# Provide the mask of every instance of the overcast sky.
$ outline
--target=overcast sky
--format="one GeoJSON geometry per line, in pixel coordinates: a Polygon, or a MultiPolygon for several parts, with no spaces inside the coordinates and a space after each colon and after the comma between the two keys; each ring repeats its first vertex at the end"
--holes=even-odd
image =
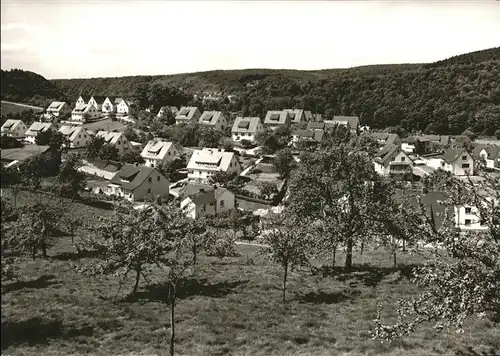
{"type": "Polygon", "coordinates": [[[166,74],[222,69],[268,68],[311,69],[337,68],[373,64],[431,62],[467,52],[500,46],[500,1],[494,0],[450,1],[371,1],[219,1],[113,1],[1,0],[1,69],[17,68],[34,71],[50,79],[166,74]]]}

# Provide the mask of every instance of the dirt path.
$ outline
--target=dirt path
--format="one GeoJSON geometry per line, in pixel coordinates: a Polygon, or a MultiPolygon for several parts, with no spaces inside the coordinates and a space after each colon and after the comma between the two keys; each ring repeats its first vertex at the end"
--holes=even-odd
{"type": "Polygon", "coordinates": [[[2,100],[1,99],[1,103],[5,103],[14,105],[23,107],[35,109],[40,110],[44,110],[42,109],[44,108],[35,106],[24,104],[18,103],[2,100]]]}

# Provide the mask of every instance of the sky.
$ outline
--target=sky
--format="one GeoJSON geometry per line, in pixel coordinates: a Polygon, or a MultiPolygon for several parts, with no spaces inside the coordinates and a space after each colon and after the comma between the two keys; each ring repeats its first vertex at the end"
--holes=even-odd
{"type": "Polygon", "coordinates": [[[1,68],[5,70],[15,68],[33,71],[51,79],[173,74],[220,69],[266,68],[311,70],[315,69],[342,68],[374,64],[433,62],[463,53],[500,46],[500,0],[445,1],[433,0],[408,1],[404,0],[384,1],[226,1],[104,0],[1,0],[1,68]]]}

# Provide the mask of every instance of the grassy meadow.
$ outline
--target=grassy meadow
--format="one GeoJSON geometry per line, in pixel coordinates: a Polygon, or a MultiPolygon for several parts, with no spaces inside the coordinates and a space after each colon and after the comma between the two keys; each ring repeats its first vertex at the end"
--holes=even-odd
{"type": "MultiPolygon", "coordinates": [[[[16,104],[4,102],[2,100],[1,105],[1,113],[2,115],[6,115],[10,113],[15,113],[22,112],[31,108],[20,104],[16,104]]],[[[41,111],[41,109],[32,109],[36,111],[41,111]]]]}
{"type": "MultiPolygon", "coordinates": [[[[203,256],[179,289],[179,299],[176,311],[176,350],[178,355],[456,355],[489,355],[500,349],[500,328],[487,321],[470,320],[461,334],[452,331],[436,332],[426,324],[410,337],[390,343],[371,340],[371,332],[378,302],[382,307],[383,315],[388,318],[395,317],[394,303],[398,299],[410,296],[418,290],[408,280],[409,266],[424,262],[425,256],[400,254],[400,268],[392,268],[392,259],[382,250],[373,250],[355,255],[356,268],[348,274],[339,266],[333,272],[314,273],[310,270],[295,271],[289,276],[287,304],[281,302],[282,271],[259,256],[256,246],[238,245],[240,257],[220,259],[203,256]]],[[[87,278],[78,274],[72,264],[88,263],[89,258],[78,258],[69,236],[62,236],[49,251],[49,258],[33,260],[24,257],[19,264],[19,281],[2,283],[2,354],[15,355],[137,355],[168,354],[169,306],[165,303],[167,292],[164,272],[154,269],[148,273],[149,284],[141,279],[140,289],[134,299],[127,295],[132,289],[133,275],[118,293],[119,282],[110,276],[87,278]]],[[[88,219],[111,212],[79,203],[72,203],[68,212],[88,219]]],[[[17,201],[22,200],[26,193],[22,192],[17,201]]],[[[344,261],[339,253],[338,264],[344,261]]]]}

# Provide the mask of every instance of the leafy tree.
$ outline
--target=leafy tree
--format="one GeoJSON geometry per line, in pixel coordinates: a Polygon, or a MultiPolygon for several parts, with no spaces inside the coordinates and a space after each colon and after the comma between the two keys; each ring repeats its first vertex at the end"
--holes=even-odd
{"type": "Polygon", "coordinates": [[[105,141],[103,137],[93,136],[89,141],[87,145],[86,151],[86,155],[89,160],[93,161],[99,157],[101,149],[104,145],[105,141]]]}
{"type": "Polygon", "coordinates": [[[0,173],[1,178],[0,183],[2,188],[8,187],[19,183],[21,179],[21,178],[17,169],[11,167],[7,168],[6,167],[2,165],[1,168],[1,175],[0,173]]]}
{"type": "Polygon", "coordinates": [[[140,141],[139,135],[130,127],[127,127],[123,133],[125,137],[126,137],[128,141],[140,141]]]}
{"type": "Polygon", "coordinates": [[[500,129],[496,130],[494,134],[497,140],[500,140],[500,129]]]}
{"type": "Polygon", "coordinates": [[[488,177],[485,181],[478,183],[468,182],[468,188],[473,200],[472,205],[478,208],[479,219],[489,228],[485,232],[468,232],[458,234],[449,229],[430,229],[432,241],[440,242],[444,253],[433,265],[430,264],[416,270],[414,282],[423,290],[418,296],[407,300],[400,300],[397,305],[398,321],[391,325],[384,325],[379,314],[375,322],[375,337],[390,340],[414,332],[419,325],[425,322],[432,322],[435,329],[454,328],[461,330],[466,319],[472,316],[478,316],[483,318],[498,319],[500,308],[500,245],[500,207],[498,203],[500,196],[500,179],[488,177]],[[488,192],[489,198],[484,196],[483,191],[488,192]]]}
{"type": "Polygon", "coordinates": [[[86,185],[86,179],[85,174],[79,171],[78,168],[81,167],[82,163],[78,156],[73,154],[69,154],[61,165],[56,181],[58,183],[57,188],[59,194],[70,197],[73,199],[76,197],[79,192],[83,191],[86,185]]]}
{"type": "Polygon", "coordinates": [[[295,166],[295,161],[292,154],[290,149],[282,149],[277,152],[273,162],[274,167],[282,178],[288,178],[292,170],[295,166]]]}
{"type": "Polygon", "coordinates": [[[221,138],[222,138],[222,133],[219,131],[214,129],[201,126],[198,130],[198,136],[199,138],[198,142],[198,146],[202,147],[206,147],[215,148],[219,147],[219,143],[221,138]]]}
{"type": "Polygon", "coordinates": [[[2,149],[19,148],[23,147],[23,144],[21,142],[14,138],[4,134],[1,136],[0,143],[1,143],[0,148],[2,149]]]}
{"type": "Polygon", "coordinates": [[[141,276],[147,281],[146,272],[147,266],[169,266],[171,262],[170,254],[176,251],[179,238],[185,236],[187,232],[188,222],[182,213],[172,205],[162,206],[153,203],[149,208],[138,210],[129,205],[123,206],[110,217],[99,217],[99,224],[87,226],[93,233],[82,239],[80,249],[97,252],[98,259],[78,269],[84,274],[92,276],[102,274],[113,275],[120,279],[120,286],[129,273],[135,273],[135,282],[133,287],[132,294],[137,292],[141,276]]]}
{"type": "Polygon", "coordinates": [[[274,263],[283,268],[283,273],[282,300],[284,304],[286,301],[286,285],[288,276],[288,272],[293,270],[298,267],[306,266],[309,262],[311,247],[311,239],[307,231],[304,220],[298,219],[293,215],[286,212],[279,214],[271,214],[266,225],[266,230],[262,236],[262,245],[261,252],[274,263]]]}
{"type": "Polygon", "coordinates": [[[122,157],[122,161],[126,163],[134,164],[135,163],[142,164],[145,162],[143,158],[139,152],[135,150],[129,150],[127,153],[126,151],[122,157]]]}
{"type": "Polygon", "coordinates": [[[11,238],[10,233],[10,222],[14,213],[14,208],[7,199],[1,197],[1,236],[0,234],[1,242],[1,276],[2,282],[11,280],[15,279],[16,275],[15,266],[15,258],[9,254],[9,239],[11,238]]]}
{"type": "Polygon", "coordinates": [[[37,145],[48,145],[51,151],[60,150],[62,146],[66,141],[66,139],[63,134],[57,131],[49,129],[45,131],[41,132],[36,136],[35,141],[37,145]]]}
{"type": "Polygon", "coordinates": [[[99,152],[98,158],[107,161],[108,163],[111,161],[116,161],[119,159],[119,155],[118,151],[116,147],[108,144],[104,144],[101,148],[99,152]]]}
{"type": "Polygon", "coordinates": [[[229,173],[222,171],[217,171],[217,172],[210,176],[209,180],[210,184],[216,184],[225,187],[234,179],[235,179],[237,175],[235,172],[229,173]]]}
{"type": "Polygon", "coordinates": [[[264,153],[268,153],[268,154],[276,152],[277,150],[281,148],[281,146],[276,135],[275,134],[271,129],[267,128],[266,129],[257,133],[256,137],[256,141],[258,144],[262,149],[264,153]]]}
{"type": "Polygon", "coordinates": [[[34,195],[29,200],[25,202],[17,208],[18,218],[13,225],[13,238],[9,240],[9,247],[14,251],[21,254],[31,254],[34,261],[40,250],[43,258],[47,258],[47,249],[53,244],[55,235],[60,230],[64,207],[51,201],[49,198],[38,195],[34,195]]]}
{"type": "Polygon", "coordinates": [[[356,239],[370,231],[371,221],[378,221],[377,210],[370,207],[375,203],[375,196],[374,191],[380,188],[376,183],[379,179],[368,156],[363,151],[355,150],[345,146],[341,146],[306,154],[292,176],[289,187],[290,193],[289,204],[293,212],[299,216],[322,220],[324,230],[320,236],[323,238],[324,250],[334,252],[339,241],[346,244],[346,255],[345,268],[352,268],[352,251],[356,239]]]}
{"type": "Polygon", "coordinates": [[[172,160],[163,162],[158,168],[159,170],[170,182],[175,181],[175,172],[186,167],[186,157],[183,155],[172,160]]]}
{"type": "Polygon", "coordinates": [[[466,136],[467,137],[472,141],[474,141],[477,137],[477,135],[473,132],[470,130],[469,129],[465,130],[462,134],[462,136],[466,136]]]}
{"type": "Polygon", "coordinates": [[[32,187],[32,189],[37,189],[40,187],[41,179],[44,177],[54,176],[58,174],[61,161],[61,154],[58,150],[54,152],[50,151],[45,152],[45,153],[31,157],[24,162],[19,168],[21,180],[23,184],[32,187]]]}

